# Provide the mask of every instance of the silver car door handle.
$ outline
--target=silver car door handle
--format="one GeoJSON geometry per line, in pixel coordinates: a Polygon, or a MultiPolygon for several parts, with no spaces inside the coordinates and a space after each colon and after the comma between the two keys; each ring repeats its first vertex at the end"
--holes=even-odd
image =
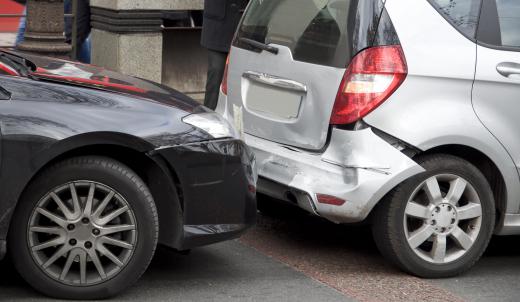
{"type": "Polygon", "coordinates": [[[497,71],[503,76],[509,78],[511,78],[520,79],[520,64],[511,62],[503,62],[505,63],[500,63],[497,67],[497,71]]]}
{"type": "Polygon", "coordinates": [[[307,93],[307,86],[301,83],[291,80],[281,78],[262,73],[255,72],[251,71],[248,71],[243,74],[244,78],[263,84],[280,88],[294,91],[302,93],[307,93]]]}

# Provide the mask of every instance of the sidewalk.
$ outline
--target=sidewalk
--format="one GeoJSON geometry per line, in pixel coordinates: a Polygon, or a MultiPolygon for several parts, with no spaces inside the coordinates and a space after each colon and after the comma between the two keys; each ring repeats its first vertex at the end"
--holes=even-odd
{"type": "MultiPolygon", "coordinates": [[[[369,226],[336,225],[325,220],[309,215],[302,211],[285,211],[281,210],[274,216],[259,215],[257,226],[240,239],[241,242],[274,259],[279,261],[312,278],[341,292],[352,299],[362,302],[382,301],[386,302],[421,301],[434,301],[509,302],[519,301],[520,290],[518,286],[520,279],[520,245],[516,244],[518,237],[512,236],[494,237],[482,259],[469,271],[459,277],[443,279],[421,279],[403,273],[383,259],[373,241],[369,226]]],[[[301,301],[314,301],[306,299],[301,301]]]]}

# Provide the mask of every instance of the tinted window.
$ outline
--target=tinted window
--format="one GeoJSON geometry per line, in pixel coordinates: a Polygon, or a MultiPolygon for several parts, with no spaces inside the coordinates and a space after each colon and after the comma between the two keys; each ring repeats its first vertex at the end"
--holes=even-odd
{"type": "Polygon", "coordinates": [[[429,0],[432,5],[461,32],[466,36],[472,39],[475,38],[479,17],[481,0],[429,0]]]}
{"type": "Polygon", "coordinates": [[[286,46],[291,49],[294,59],[307,62],[328,65],[334,65],[335,56],[337,52],[345,52],[346,45],[345,36],[349,0],[313,0],[309,1],[295,0],[254,0],[247,12],[240,30],[240,36],[268,44],[272,43],[286,46]]]}
{"type": "Polygon", "coordinates": [[[496,0],[497,4],[498,16],[499,20],[501,41],[502,46],[507,46],[520,47],[520,0],[496,0]]]}

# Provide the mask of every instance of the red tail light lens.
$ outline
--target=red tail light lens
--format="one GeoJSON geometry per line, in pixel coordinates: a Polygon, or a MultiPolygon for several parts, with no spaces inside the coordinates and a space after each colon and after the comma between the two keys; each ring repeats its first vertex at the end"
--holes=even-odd
{"type": "Polygon", "coordinates": [[[228,71],[230,58],[229,57],[231,56],[228,55],[226,62],[225,68],[221,85],[221,90],[224,95],[228,95],[228,71]]]}
{"type": "Polygon", "coordinates": [[[345,124],[350,124],[359,120],[375,109],[391,96],[399,87],[404,81],[408,72],[405,56],[400,45],[394,46],[382,46],[370,48],[363,51],[354,57],[347,70],[340,85],[331,117],[330,124],[334,125],[345,124]]]}

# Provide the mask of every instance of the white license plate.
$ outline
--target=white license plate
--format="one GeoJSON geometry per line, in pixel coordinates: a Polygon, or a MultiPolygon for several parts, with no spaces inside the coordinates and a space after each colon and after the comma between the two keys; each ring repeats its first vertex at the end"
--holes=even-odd
{"type": "Polygon", "coordinates": [[[287,120],[290,121],[298,118],[300,111],[303,96],[301,93],[270,86],[260,84],[250,81],[246,87],[246,92],[244,96],[244,103],[248,110],[248,111],[271,118],[287,120]]]}

